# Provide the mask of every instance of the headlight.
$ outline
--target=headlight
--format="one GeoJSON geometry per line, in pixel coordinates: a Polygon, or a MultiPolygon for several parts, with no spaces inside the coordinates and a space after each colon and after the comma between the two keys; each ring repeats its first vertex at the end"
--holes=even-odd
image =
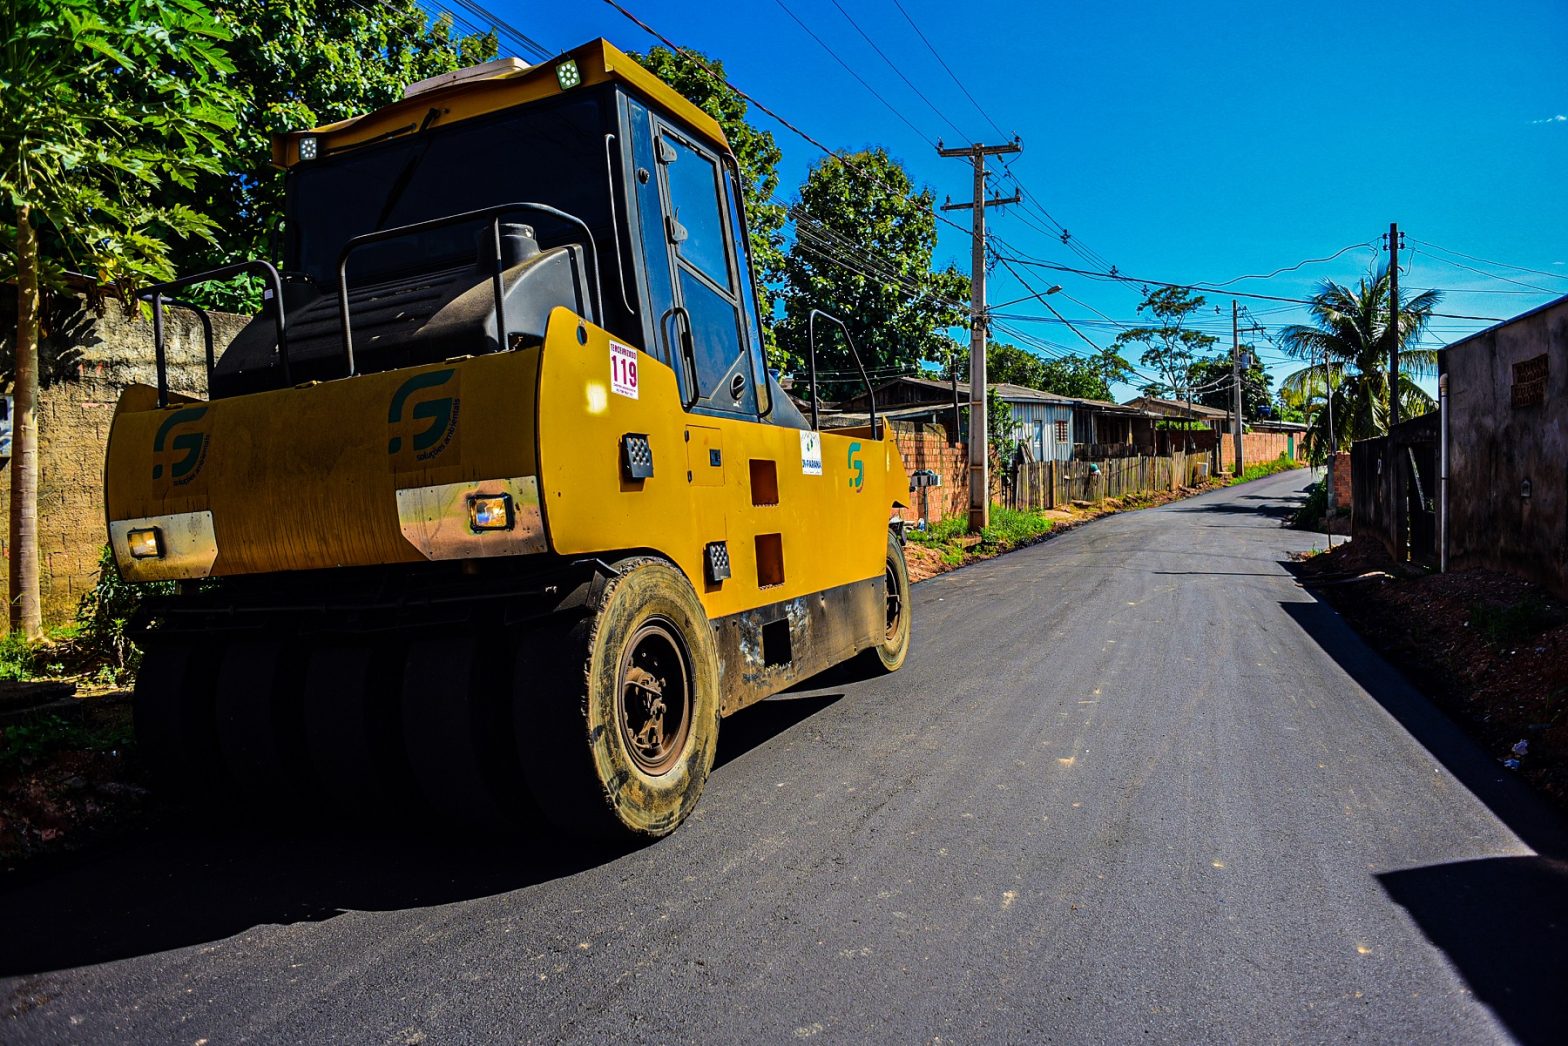
{"type": "Polygon", "coordinates": [[[130,556],[135,559],[145,559],[160,558],[163,554],[163,545],[159,528],[134,529],[129,531],[126,538],[130,556]]]}
{"type": "Polygon", "coordinates": [[[511,530],[513,523],[513,513],[511,496],[505,493],[496,495],[477,494],[469,496],[468,500],[470,523],[471,529],[475,532],[511,530]]]}

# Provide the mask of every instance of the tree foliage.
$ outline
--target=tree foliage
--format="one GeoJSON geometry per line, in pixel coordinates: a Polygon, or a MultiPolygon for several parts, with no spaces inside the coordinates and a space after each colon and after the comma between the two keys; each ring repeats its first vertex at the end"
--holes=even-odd
{"type": "MultiPolygon", "coordinates": [[[[1234,410],[1234,387],[1232,362],[1228,354],[1197,360],[1190,369],[1188,377],[1194,392],[1194,401],[1222,410],[1234,410]]],[[[1250,367],[1242,372],[1243,406],[1243,418],[1256,419],[1272,413],[1272,379],[1254,354],[1250,367]]]]}
{"type": "MultiPolygon", "coordinates": [[[[803,373],[809,348],[808,315],[814,307],[840,318],[849,329],[867,370],[876,378],[915,370],[921,360],[946,362],[953,341],[943,332],[967,320],[968,278],[952,268],[933,272],[932,257],[936,241],[933,195],[929,189],[917,190],[901,165],[880,148],[848,156],[846,162],[830,156],[812,167],[794,210],[797,236],[784,261],[782,299],[785,313],[777,329],[781,363],[803,373]]],[[[840,334],[818,322],[817,363],[825,396],[831,400],[860,387],[851,355],[840,334]]]]}
{"type": "MultiPolygon", "coordinates": [[[[1110,394],[1099,359],[1095,357],[1066,356],[1054,359],[1044,357],[1006,342],[994,342],[987,345],[986,375],[988,383],[1007,383],[1076,398],[1109,400],[1110,394]]],[[[959,358],[958,371],[960,380],[968,381],[968,362],[966,353],[959,358]]]]}
{"type": "Polygon", "coordinates": [[[235,92],[228,83],[234,68],[222,48],[229,35],[195,0],[10,0],[0,35],[0,190],[9,213],[25,207],[38,239],[38,271],[45,287],[61,288],[73,270],[122,293],[143,280],[171,275],[171,240],[180,236],[211,240],[219,222],[206,212],[159,192],[170,185],[188,187],[215,171],[235,123],[235,92]]]}
{"type": "MultiPolygon", "coordinates": [[[[399,99],[406,84],[496,57],[497,37],[455,35],[449,16],[432,22],[416,0],[377,0],[373,3],[333,3],[320,0],[212,0],[213,14],[232,38],[227,51],[235,68],[237,126],[217,150],[218,169],[202,171],[191,184],[170,194],[179,204],[213,219],[224,231],[217,243],[193,243],[175,252],[178,270],[188,273],[258,257],[274,257],[274,238],[283,218],[284,178],[272,165],[271,138],[274,133],[304,129],[364,114],[399,99]]],[[[210,304],[248,311],[259,303],[259,289],[243,278],[230,288],[196,289],[191,295],[210,304]]]]}
{"type": "Polygon", "coordinates": [[[189,189],[200,175],[216,171],[224,133],[234,127],[234,93],[223,81],[234,71],[221,46],[228,34],[196,0],[8,0],[0,31],[0,200],[14,219],[16,314],[13,372],[14,402],[9,527],[9,628],[30,640],[41,633],[37,484],[38,480],[37,397],[41,381],[39,343],[42,291],[62,284],[68,270],[86,270],[91,281],[126,293],[141,281],[170,275],[170,237],[212,237],[213,219],[184,204],[159,198],[158,190],[167,183],[189,189]]]}
{"type": "Polygon", "coordinates": [[[774,288],[783,275],[785,207],[774,200],[778,189],[777,165],[783,156],[771,132],[754,128],[746,118],[750,105],[724,82],[723,62],[691,51],[696,60],[657,46],[645,54],[632,53],[634,59],[719,123],[734,153],[741,178],[742,195],[755,274],[760,285],[763,334],[770,360],[777,355],[774,327],[777,292],[774,288]]]}
{"type": "MultiPolygon", "coordinates": [[[[1362,278],[1354,288],[1326,280],[1311,301],[1311,324],[1285,327],[1281,343],[1289,354],[1307,361],[1320,361],[1316,368],[1310,365],[1284,378],[1281,390],[1307,403],[1328,393],[1328,409],[1320,409],[1309,424],[1308,445],[1314,455],[1345,448],[1351,441],[1383,434],[1388,430],[1390,383],[1388,369],[1392,336],[1390,280],[1386,265],[1368,278],[1362,278]],[[1329,431],[1328,416],[1333,413],[1333,431],[1329,431]]],[[[1420,338],[1442,293],[1430,289],[1399,305],[1400,376],[1398,391],[1401,417],[1413,417],[1436,408],[1432,399],[1414,379],[1437,374],[1437,350],[1406,347],[1420,338]]]]}
{"type": "MultiPolygon", "coordinates": [[[[1206,299],[1187,288],[1173,287],[1157,287],[1147,291],[1137,310],[1140,314],[1147,313],[1154,322],[1120,332],[1113,343],[1113,349],[1119,351],[1132,346],[1141,346],[1140,364],[1155,370],[1163,380],[1158,386],[1165,395],[1184,399],[1190,386],[1189,372],[1198,357],[1216,343],[1217,339],[1190,326],[1195,314],[1206,304],[1206,299]]],[[[1159,395],[1149,391],[1152,386],[1145,386],[1145,394],[1159,395]]]]}

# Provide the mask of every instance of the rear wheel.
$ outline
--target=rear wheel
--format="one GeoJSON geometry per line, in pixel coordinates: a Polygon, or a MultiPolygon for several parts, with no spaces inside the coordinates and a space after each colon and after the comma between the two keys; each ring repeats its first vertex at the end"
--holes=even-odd
{"type": "Polygon", "coordinates": [[[890,531],[888,535],[884,577],[885,591],[885,608],[884,629],[877,643],[862,654],[862,661],[868,668],[885,673],[891,673],[902,667],[910,648],[911,629],[909,593],[910,582],[901,544],[896,535],[890,531]]]}
{"type": "Polygon", "coordinates": [[[217,652],[188,642],[149,642],[136,678],[133,700],[133,715],[139,755],[156,784],[165,792],[185,798],[218,798],[225,790],[226,780],[217,732],[214,700],[217,652]]]}
{"type": "Polygon", "coordinates": [[[673,831],[693,810],[713,765],[719,722],[719,680],[717,655],[710,624],[692,586],[678,569],[663,560],[642,557],[617,564],[617,573],[586,617],[548,622],[527,634],[519,650],[514,684],[515,724],[523,771],[538,806],[553,823],[571,833],[593,837],[658,837],[673,831]]]}
{"type": "Polygon", "coordinates": [[[410,648],[404,674],[402,710],[405,743],[413,773],[421,792],[437,812],[460,821],[490,825],[514,825],[524,811],[517,776],[517,756],[507,728],[511,713],[506,669],[501,663],[501,637],[492,631],[420,640],[410,648]]]}

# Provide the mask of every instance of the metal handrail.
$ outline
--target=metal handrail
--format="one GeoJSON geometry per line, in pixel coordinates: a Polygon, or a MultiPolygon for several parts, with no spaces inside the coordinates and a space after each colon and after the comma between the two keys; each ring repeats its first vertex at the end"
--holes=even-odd
{"type": "Polygon", "coordinates": [[[873,439],[881,439],[878,427],[875,393],[848,328],[840,319],[819,309],[813,308],[808,315],[809,374],[811,385],[812,430],[819,430],[819,395],[816,374],[816,361],[814,323],[817,315],[836,324],[844,333],[857,367],[866,385],[870,407],[869,416],[870,427],[873,439]]]}
{"type": "MultiPolygon", "coordinates": [[[[166,294],[200,284],[227,279],[245,273],[255,272],[265,279],[272,296],[280,362],[285,385],[289,384],[289,358],[286,337],[286,320],[282,294],[282,281],[276,268],[264,260],[253,260],[218,268],[153,286],[143,291],[138,299],[152,303],[159,407],[168,406],[168,386],[166,353],[164,344],[162,310],[166,294]]],[[[201,318],[206,336],[206,354],[209,388],[215,366],[215,354],[211,322],[205,311],[194,305],[171,299],[170,304],[196,311],[201,318]]]]}
{"type": "Polygon", "coordinates": [[[521,201],[476,210],[360,235],[349,240],[340,254],[337,267],[339,309],[344,354],[348,376],[355,374],[347,277],[347,262],[353,252],[367,245],[405,237],[434,229],[486,218],[490,220],[493,249],[491,280],[494,295],[499,350],[506,350],[507,344],[504,310],[504,293],[500,225],[502,216],[519,210],[530,210],[550,215],[574,223],[584,231],[593,262],[596,320],[603,321],[604,308],[599,255],[591,230],[583,220],[574,215],[545,204],[521,201]]]}

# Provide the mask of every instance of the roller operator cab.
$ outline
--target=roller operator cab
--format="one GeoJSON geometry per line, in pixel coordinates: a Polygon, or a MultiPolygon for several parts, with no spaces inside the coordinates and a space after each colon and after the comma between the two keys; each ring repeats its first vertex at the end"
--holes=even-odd
{"type": "Polygon", "coordinates": [[[720,718],[852,656],[878,672],[898,669],[909,647],[908,584],[895,519],[909,486],[896,446],[878,426],[817,432],[767,374],[736,165],[718,124],[603,40],[540,67],[506,59],[413,86],[402,101],[360,118],[279,138],[273,147],[288,184],[284,268],[254,262],[152,288],[159,385],[128,388],[115,411],[106,465],[107,517],[115,560],[128,581],[178,580],[178,595],[150,599],[134,625],[147,654],[136,690],[137,735],[167,785],[273,805],[285,797],[350,809],[421,802],[451,816],[515,822],[539,815],[582,835],[663,835],[690,813],[712,766],[720,718]],[[242,270],[263,277],[265,308],[215,360],[209,334],[204,387],[171,389],[162,327],[182,288],[242,270]]]}

